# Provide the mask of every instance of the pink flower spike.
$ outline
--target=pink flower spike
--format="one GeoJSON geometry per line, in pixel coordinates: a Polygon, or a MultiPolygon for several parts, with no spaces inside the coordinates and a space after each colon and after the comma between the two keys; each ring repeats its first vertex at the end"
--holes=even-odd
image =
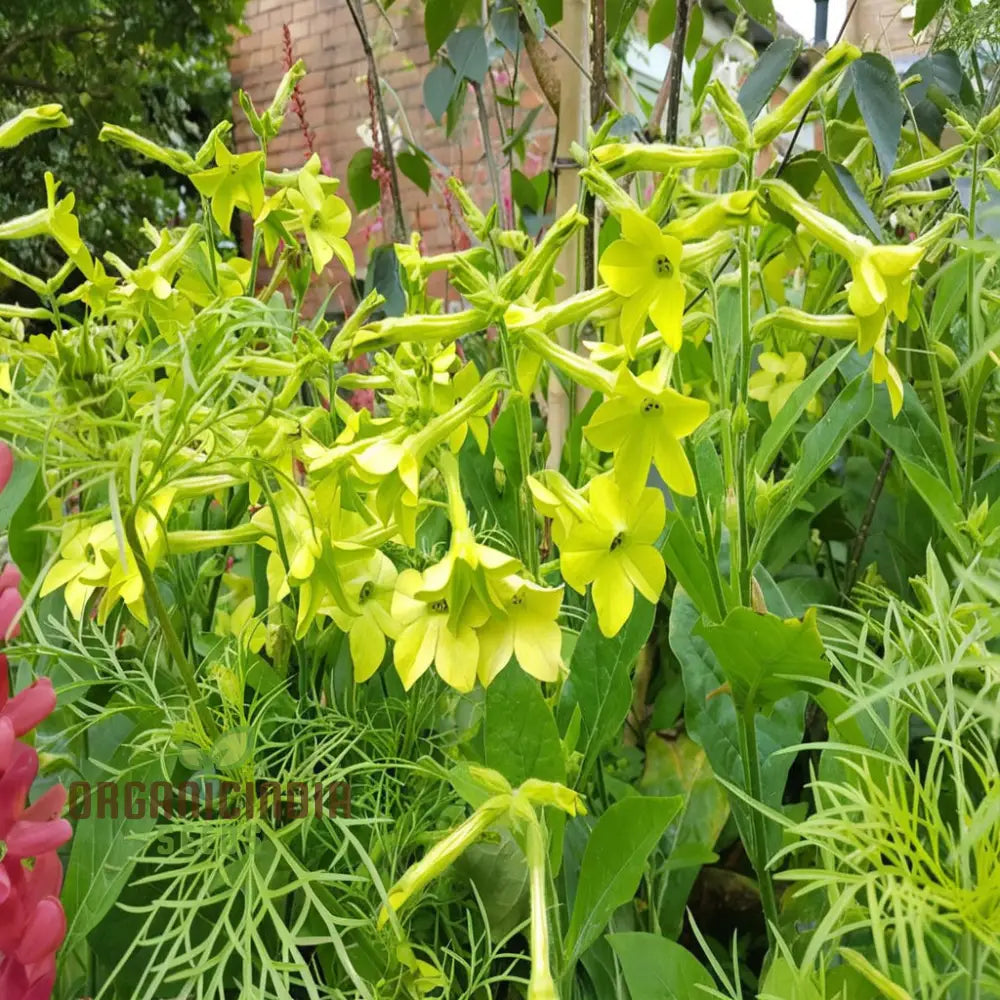
{"type": "Polygon", "coordinates": [[[10,895],[11,887],[10,878],[4,866],[0,863],[0,906],[6,901],[10,895]]]}
{"type": "Polygon", "coordinates": [[[15,589],[19,587],[21,580],[21,574],[17,566],[12,563],[8,563],[0,573],[0,591],[11,587],[15,589]]]}
{"type": "Polygon", "coordinates": [[[33,729],[55,709],[56,697],[51,679],[44,676],[12,698],[3,710],[3,715],[12,722],[16,736],[21,736],[33,729]]]}
{"type": "Polygon", "coordinates": [[[21,610],[23,602],[21,596],[15,587],[4,588],[0,587],[0,642],[16,638],[20,635],[20,622],[16,621],[21,610]]]}
{"type": "Polygon", "coordinates": [[[63,909],[58,900],[52,897],[47,897],[40,902],[27,922],[21,944],[15,954],[17,959],[26,965],[33,965],[46,957],[55,953],[64,939],[66,931],[66,921],[63,909]]]}
{"type": "Polygon", "coordinates": [[[38,822],[27,820],[20,820],[13,825],[7,835],[7,843],[8,855],[15,858],[36,857],[41,854],[55,850],[70,839],[72,832],[69,822],[63,819],[59,819],[43,822],[38,822]]]}
{"type": "Polygon", "coordinates": [[[12,475],[13,469],[13,454],[8,444],[4,441],[0,441],[0,493],[6,487],[12,475]]]}
{"type": "Polygon", "coordinates": [[[12,722],[7,718],[0,715],[0,773],[5,772],[10,765],[13,756],[14,746],[16,738],[12,722]]]}
{"type": "Polygon", "coordinates": [[[59,818],[67,801],[67,791],[63,785],[59,784],[49,789],[26,809],[22,815],[22,819],[38,822],[42,822],[59,818]]]}

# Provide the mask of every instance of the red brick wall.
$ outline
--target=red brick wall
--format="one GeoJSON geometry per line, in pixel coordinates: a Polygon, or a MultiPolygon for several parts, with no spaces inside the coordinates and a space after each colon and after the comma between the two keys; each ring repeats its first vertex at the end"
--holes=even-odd
{"type": "MultiPolygon", "coordinates": [[[[258,107],[267,107],[283,71],[283,24],[289,24],[295,57],[304,59],[309,73],[301,85],[308,123],[316,134],[315,147],[332,174],[342,179],[341,193],[351,204],[346,188],[346,169],[351,156],[363,145],[356,128],[371,121],[364,55],[346,0],[250,0],[244,17],[250,33],[235,40],[231,65],[235,87],[248,91],[258,107]]],[[[380,72],[388,86],[385,95],[387,113],[422,147],[437,161],[442,176],[454,172],[469,184],[479,204],[485,206],[493,202],[472,93],[466,100],[465,120],[448,139],[424,107],[422,86],[431,64],[427,51],[420,0],[399,0],[390,8],[388,25],[370,2],[363,5],[380,72]]],[[[440,182],[436,182],[428,196],[402,175],[400,185],[409,228],[422,231],[426,254],[452,249],[453,227],[440,182]]],[[[297,117],[290,111],[280,135],[269,147],[269,169],[298,166],[305,157],[305,145],[297,117]]],[[[373,208],[355,219],[350,239],[362,274],[369,248],[388,239],[373,208]]],[[[538,137],[522,170],[530,176],[548,166],[544,154],[551,144],[551,121],[546,110],[534,122],[538,137]]],[[[256,144],[239,107],[234,106],[237,148],[250,149],[256,144]]],[[[543,100],[529,83],[522,92],[518,118],[543,100]]],[[[331,281],[340,282],[347,276],[332,264],[327,273],[331,281]]],[[[496,156],[501,156],[496,131],[491,138],[496,156]]],[[[519,77],[530,80],[524,58],[519,77]]]]}

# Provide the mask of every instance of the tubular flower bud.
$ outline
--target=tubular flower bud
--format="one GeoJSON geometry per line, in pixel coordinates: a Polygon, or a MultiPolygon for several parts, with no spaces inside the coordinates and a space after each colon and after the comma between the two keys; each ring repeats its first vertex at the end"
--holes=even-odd
{"type": "Polygon", "coordinates": [[[388,907],[398,911],[413,896],[443,872],[495,822],[508,812],[512,799],[509,794],[501,794],[488,800],[460,825],[436,844],[420,861],[411,866],[389,891],[387,902],[380,910],[378,918],[378,927],[382,928],[388,919],[388,907]]]}
{"type": "Polygon", "coordinates": [[[707,86],[707,93],[712,99],[718,113],[741,148],[748,150],[752,149],[754,144],[750,125],[742,108],[734,98],[727,87],[719,79],[715,79],[707,86]]]}
{"type": "Polygon", "coordinates": [[[821,89],[825,85],[862,54],[857,47],[847,42],[840,42],[832,47],[782,103],[769,113],[758,120],[753,130],[753,143],[759,148],[767,145],[788,129],[795,120],[800,117],[821,89]]]}
{"type": "Polygon", "coordinates": [[[649,171],[661,173],[686,169],[706,169],[730,167],[739,162],[740,154],[737,149],[727,146],[699,147],[685,147],[660,143],[613,143],[595,148],[591,154],[593,161],[607,170],[611,175],[641,171],[649,171]]]}
{"type": "Polygon", "coordinates": [[[60,104],[48,104],[26,109],[13,118],[0,124],[0,149],[11,148],[17,145],[34,133],[51,128],[63,128],[71,125],[70,121],[64,113],[60,104]]]}
{"type": "Polygon", "coordinates": [[[462,336],[484,329],[488,322],[488,315],[478,308],[460,312],[434,315],[391,317],[361,327],[353,336],[350,350],[351,356],[368,352],[393,344],[405,342],[450,342],[462,336]]]}
{"type": "Polygon", "coordinates": [[[160,145],[124,127],[105,123],[99,134],[99,141],[109,142],[138,153],[146,158],[163,164],[178,173],[191,174],[199,169],[195,159],[185,152],[160,145]]]}

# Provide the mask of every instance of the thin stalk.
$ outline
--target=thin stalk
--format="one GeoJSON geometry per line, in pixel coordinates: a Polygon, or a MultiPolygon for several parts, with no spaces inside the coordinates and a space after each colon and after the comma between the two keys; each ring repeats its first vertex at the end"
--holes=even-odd
{"type": "MultiPolygon", "coordinates": [[[[532,433],[530,402],[521,392],[514,390],[509,403],[513,408],[519,458],[523,478],[518,488],[517,518],[521,558],[535,578],[539,580],[540,558],[539,549],[536,543],[533,509],[528,490],[527,479],[531,471],[532,433]]],[[[509,333],[501,318],[497,324],[503,362],[511,385],[517,387],[516,363],[509,333]]]]}
{"type": "Polygon", "coordinates": [[[361,41],[367,64],[368,81],[375,104],[378,128],[381,135],[381,153],[388,171],[390,195],[393,205],[393,238],[395,242],[405,243],[407,238],[405,219],[400,191],[398,174],[388,121],[381,89],[381,83],[362,8],[359,0],[347,0],[347,4],[361,41]]]}
{"type": "MultiPolygon", "coordinates": [[[[974,353],[981,345],[981,339],[975,297],[976,275],[976,254],[975,250],[977,205],[979,182],[979,144],[977,139],[974,147],[970,189],[970,200],[968,216],[968,224],[970,244],[969,250],[967,282],[967,300],[970,352],[974,353]]],[[[963,503],[967,508],[971,500],[975,457],[975,431],[982,392],[981,383],[976,372],[972,372],[971,386],[966,396],[967,410],[963,503]]]]}
{"type": "Polygon", "coordinates": [[[842,595],[845,600],[849,597],[856,581],[861,559],[871,528],[875,512],[895,454],[891,448],[887,448],[880,468],[873,484],[864,513],[853,544],[843,583],[842,595]]]}
{"type": "Polygon", "coordinates": [[[215,722],[203,700],[194,669],[186,655],[181,641],[170,619],[169,613],[159,592],[154,576],[148,565],[138,535],[135,524],[136,509],[134,508],[124,520],[125,535],[143,583],[145,601],[152,618],[157,620],[169,651],[181,676],[182,680],[207,735],[214,739],[218,733],[215,722]]]}
{"type": "MultiPolygon", "coordinates": [[[[757,876],[770,946],[774,947],[779,921],[777,902],[771,873],[768,869],[768,858],[765,821],[762,813],[756,809],[751,809],[752,834],[751,859],[757,876]]],[[[755,708],[749,704],[738,716],[738,723],[745,783],[748,794],[755,802],[762,802],[762,781],[755,725],[755,708]]]]}
{"type": "Polygon", "coordinates": [[[737,390],[739,412],[743,414],[737,433],[735,483],[738,524],[738,560],[736,574],[740,603],[749,608],[751,594],[750,529],[747,511],[748,443],[749,430],[747,408],[752,347],[751,323],[750,250],[749,244],[750,234],[748,225],[743,234],[740,243],[741,346],[739,379],[737,390]]]}
{"type": "Polygon", "coordinates": [[[923,334],[928,356],[928,364],[931,376],[932,388],[936,414],[944,445],[950,485],[954,499],[958,501],[962,494],[962,483],[952,435],[938,359],[933,347],[927,322],[923,310],[918,310],[918,316],[923,334]]]}
{"type": "MultiPolygon", "coordinates": [[[[666,124],[663,137],[667,143],[676,143],[678,134],[679,108],[683,75],[682,77],[689,16],[689,0],[677,0],[676,19],[669,66],[670,85],[667,105],[666,124]]],[[[658,120],[654,125],[659,126],[658,120]]]]}

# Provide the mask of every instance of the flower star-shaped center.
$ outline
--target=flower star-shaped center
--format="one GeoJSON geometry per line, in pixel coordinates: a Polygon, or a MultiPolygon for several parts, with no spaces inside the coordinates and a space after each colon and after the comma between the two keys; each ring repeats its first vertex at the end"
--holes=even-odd
{"type": "Polygon", "coordinates": [[[644,414],[659,413],[662,408],[660,403],[656,399],[646,398],[641,405],[641,412],[644,414]]]}
{"type": "Polygon", "coordinates": [[[323,221],[321,212],[315,211],[311,216],[309,225],[311,229],[316,230],[320,229],[322,227],[323,221]]]}
{"type": "Polygon", "coordinates": [[[519,606],[523,604],[524,600],[522,593],[517,593],[511,600],[511,604],[514,606],[519,606]]]}
{"type": "Polygon", "coordinates": [[[359,601],[363,603],[370,598],[374,590],[374,583],[369,580],[364,583],[359,592],[359,601]]]}
{"type": "Polygon", "coordinates": [[[449,605],[447,599],[441,599],[431,603],[430,607],[433,612],[441,614],[449,613],[449,605]]]}
{"type": "Polygon", "coordinates": [[[672,277],[674,270],[674,266],[669,257],[664,254],[661,254],[655,257],[654,266],[655,272],[658,277],[672,277]]]}
{"type": "Polygon", "coordinates": [[[624,532],[618,532],[612,540],[610,544],[609,551],[613,552],[619,548],[624,544],[624,532]]]}

